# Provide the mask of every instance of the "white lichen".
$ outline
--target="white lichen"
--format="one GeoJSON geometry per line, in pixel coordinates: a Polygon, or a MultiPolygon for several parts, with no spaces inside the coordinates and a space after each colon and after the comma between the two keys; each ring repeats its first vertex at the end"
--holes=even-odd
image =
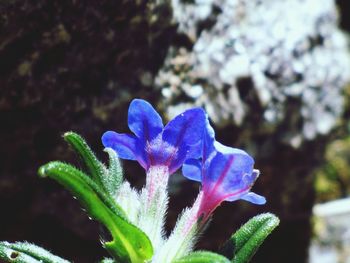
{"type": "Polygon", "coordinates": [[[290,119],[298,119],[292,131],[284,139],[296,148],[305,140],[315,139],[317,135],[327,134],[336,124],[343,111],[344,105],[342,93],[346,84],[350,79],[350,57],[346,35],[338,29],[338,16],[334,0],[297,0],[275,1],[245,0],[196,0],[192,3],[172,0],[174,20],[179,24],[179,32],[188,36],[193,42],[193,49],[170,47],[166,62],[156,78],[156,83],[161,88],[170,117],[191,106],[204,106],[215,125],[224,126],[228,124],[242,125],[250,112],[255,110],[258,102],[261,117],[266,123],[276,128],[290,119]],[[211,20],[212,26],[200,31],[199,26],[201,22],[211,20]],[[295,116],[290,116],[290,109],[297,102],[299,108],[293,109],[295,116]],[[257,98],[253,103],[246,98],[246,93],[257,98]],[[185,103],[179,103],[179,98],[184,96],[188,98],[185,103]]]}

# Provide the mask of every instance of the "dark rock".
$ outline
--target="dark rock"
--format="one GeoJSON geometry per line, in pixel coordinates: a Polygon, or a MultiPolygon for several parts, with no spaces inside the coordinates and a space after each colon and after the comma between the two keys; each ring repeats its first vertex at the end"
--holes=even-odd
{"type": "Polygon", "coordinates": [[[98,153],[102,152],[100,137],[105,130],[110,129],[126,130],[126,109],[130,100],[134,97],[143,97],[153,102],[158,96],[150,87],[153,83],[153,77],[161,66],[175,28],[171,21],[171,10],[166,3],[157,5],[151,1],[93,1],[85,2],[73,1],[1,1],[0,6],[0,130],[0,206],[2,210],[0,222],[0,240],[26,240],[35,242],[76,262],[94,262],[105,254],[99,246],[97,223],[91,223],[68,192],[49,180],[40,180],[37,175],[38,167],[48,161],[57,159],[70,162],[74,160],[72,153],[61,139],[61,135],[66,131],[72,130],[81,133],[98,153]]]}

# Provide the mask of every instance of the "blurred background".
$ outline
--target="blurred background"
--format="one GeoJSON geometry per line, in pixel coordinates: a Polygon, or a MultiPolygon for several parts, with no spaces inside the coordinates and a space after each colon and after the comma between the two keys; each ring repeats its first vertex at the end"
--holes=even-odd
{"type": "MultiPolygon", "coordinates": [[[[350,262],[345,245],[350,243],[349,227],[344,225],[348,217],[342,220],[340,233],[348,232],[347,236],[339,237],[339,229],[329,229],[329,222],[338,222],[334,215],[349,216],[350,206],[346,200],[327,207],[313,205],[347,197],[350,191],[350,108],[350,56],[348,35],[350,31],[350,8],[348,0],[289,0],[281,1],[265,0],[178,0],[90,1],[68,0],[36,1],[0,0],[0,240],[17,241],[26,240],[42,246],[74,262],[95,262],[107,254],[99,245],[99,228],[97,223],[90,220],[67,191],[51,180],[39,179],[36,172],[39,166],[51,160],[62,160],[80,165],[61,137],[65,131],[76,131],[85,138],[100,158],[107,161],[99,138],[107,130],[127,132],[127,110],[129,102],[136,97],[148,100],[168,119],[190,107],[200,106],[206,109],[217,132],[217,139],[224,144],[244,149],[253,155],[262,174],[254,187],[254,191],[267,197],[268,204],[260,207],[241,201],[223,204],[216,212],[212,223],[198,244],[199,248],[216,251],[232,232],[252,216],[262,212],[273,212],[281,218],[281,224],[259,250],[252,262],[308,262],[310,245],[310,262],[318,262],[314,256],[321,255],[326,249],[331,255],[326,262],[350,262]]],[[[192,203],[198,191],[198,184],[184,180],[180,174],[173,175],[170,183],[171,197],[167,228],[172,229],[179,211],[192,203]]],[[[127,178],[139,189],[145,181],[144,172],[136,163],[124,162],[127,178]]]]}

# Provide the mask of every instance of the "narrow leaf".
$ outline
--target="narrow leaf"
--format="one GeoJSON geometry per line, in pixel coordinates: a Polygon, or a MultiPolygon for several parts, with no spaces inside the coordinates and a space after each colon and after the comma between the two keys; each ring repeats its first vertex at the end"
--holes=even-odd
{"type": "MultiPolygon", "coordinates": [[[[78,183],[81,181],[88,185],[93,190],[109,209],[110,209],[116,214],[126,219],[127,217],[125,213],[121,207],[116,204],[110,196],[106,195],[102,189],[89,177],[84,173],[76,168],[68,164],[57,161],[51,162],[46,165],[39,168],[39,175],[45,176],[44,171],[50,171],[56,173],[59,175],[66,176],[73,175],[79,179],[78,183]],[[45,169],[47,170],[42,170],[42,168],[45,169]]],[[[69,186],[64,185],[68,189],[70,189],[69,186]]],[[[80,187],[77,183],[76,187],[80,187]]],[[[78,198],[80,196],[75,196],[78,198]]]]}
{"type": "Polygon", "coordinates": [[[26,242],[15,242],[17,243],[0,242],[0,259],[6,262],[31,263],[41,262],[50,263],[70,263],[66,260],[54,255],[48,251],[40,247],[30,243],[26,242]]]}
{"type": "Polygon", "coordinates": [[[59,162],[51,162],[39,168],[39,175],[43,177],[47,176],[57,181],[71,191],[74,196],[78,199],[91,217],[105,225],[111,234],[112,238],[112,241],[104,243],[105,248],[111,253],[111,255],[122,262],[143,262],[146,260],[151,258],[153,254],[152,244],[146,235],[139,229],[127,221],[125,216],[121,214],[120,215],[121,209],[115,213],[110,207],[108,200],[103,193],[98,191],[98,187],[85,175],[77,169],[69,165],[59,162]]]}
{"type": "Polygon", "coordinates": [[[212,252],[206,251],[198,251],[190,254],[177,260],[173,261],[173,263],[230,263],[230,262],[227,258],[223,256],[212,252]]]}
{"type": "Polygon", "coordinates": [[[105,173],[106,168],[104,166],[97,158],[91,149],[85,141],[81,136],[73,132],[65,132],[64,137],[65,141],[73,148],[83,162],[86,167],[86,171],[88,175],[91,175],[92,179],[98,184],[103,187],[104,187],[102,180],[103,177],[105,173]]]}
{"type": "Polygon", "coordinates": [[[266,214],[261,214],[252,218],[239,229],[230,239],[225,245],[222,253],[231,258],[233,263],[244,263],[249,262],[259,247],[264,241],[267,237],[278,225],[280,221],[276,216],[270,213],[264,213],[266,214]],[[232,254],[234,255],[232,259],[232,254]],[[227,254],[231,254],[230,256],[227,254]]]}
{"type": "Polygon", "coordinates": [[[105,148],[104,151],[108,153],[109,157],[109,166],[108,171],[105,176],[104,175],[102,179],[106,189],[109,193],[111,196],[115,196],[119,188],[123,181],[123,173],[121,165],[118,157],[116,152],[113,149],[109,148],[105,148]]]}

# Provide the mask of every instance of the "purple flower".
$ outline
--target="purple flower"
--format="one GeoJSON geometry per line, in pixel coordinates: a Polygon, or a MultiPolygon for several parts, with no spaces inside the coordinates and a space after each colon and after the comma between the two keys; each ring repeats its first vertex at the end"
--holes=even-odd
{"type": "Polygon", "coordinates": [[[204,111],[200,108],[194,108],[186,111],[176,117],[172,120],[164,127],[160,116],[148,102],[140,99],[134,99],[129,106],[128,117],[128,126],[135,135],[117,133],[112,131],[105,132],[102,137],[102,142],[105,147],[109,147],[115,150],[121,159],[137,160],[146,171],[150,171],[153,168],[158,167],[167,168],[169,175],[178,170],[186,159],[196,157],[200,151],[202,135],[205,125],[205,121],[206,117],[204,111]]]}
{"type": "Polygon", "coordinates": [[[254,161],[252,157],[242,150],[225,146],[216,141],[214,131],[207,120],[206,128],[204,132],[202,158],[201,159],[188,159],[184,164],[182,169],[184,176],[189,179],[201,182],[202,188],[200,195],[200,203],[197,215],[202,217],[206,220],[216,207],[220,205],[223,201],[233,201],[241,199],[257,204],[263,204],[266,202],[265,198],[249,191],[260,174],[258,170],[253,169],[254,161]]]}

